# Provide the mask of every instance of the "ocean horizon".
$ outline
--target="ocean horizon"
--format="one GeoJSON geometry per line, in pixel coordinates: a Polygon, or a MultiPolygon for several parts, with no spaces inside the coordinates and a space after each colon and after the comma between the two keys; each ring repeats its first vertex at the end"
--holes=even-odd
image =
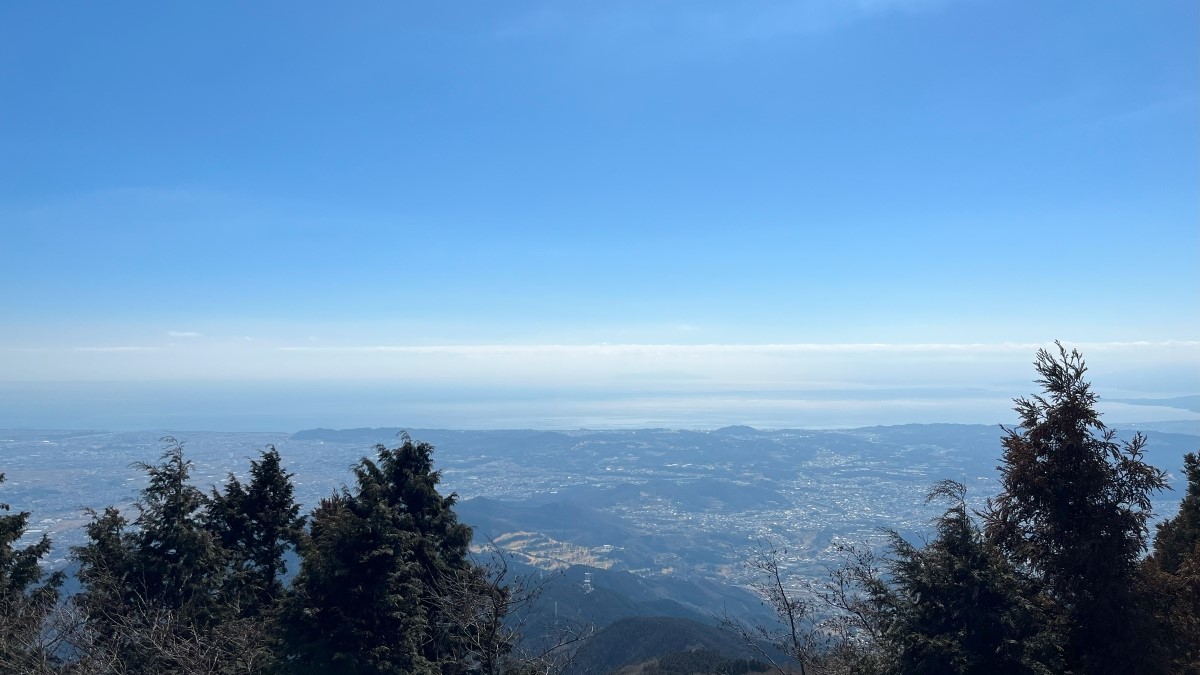
{"type": "MultiPolygon", "coordinates": [[[[38,383],[0,383],[0,428],[139,430],[158,429],[206,431],[294,431],[317,427],[336,428],[391,427],[459,429],[622,429],[635,428],[712,429],[730,425],[747,425],[762,429],[817,428],[832,429],[917,423],[1014,424],[1012,394],[994,388],[892,387],[749,391],[616,390],[525,388],[498,389],[417,387],[390,383],[302,382],[208,383],[159,382],[123,383],[38,383]]],[[[1100,407],[1107,424],[1137,424],[1167,421],[1195,421],[1200,430],[1200,413],[1159,405],[1136,405],[1102,399],[1100,407]]]]}

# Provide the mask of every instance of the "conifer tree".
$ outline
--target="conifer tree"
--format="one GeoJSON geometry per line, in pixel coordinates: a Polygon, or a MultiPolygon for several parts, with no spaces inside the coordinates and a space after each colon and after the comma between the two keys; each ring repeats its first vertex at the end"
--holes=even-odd
{"type": "MultiPolygon", "coordinates": [[[[84,527],[87,543],[72,549],[72,556],[78,565],[77,577],[83,589],[70,599],[81,611],[88,642],[115,646],[124,640],[117,636],[120,632],[118,619],[126,613],[128,604],[134,600],[128,580],[134,576],[134,557],[128,531],[128,521],[118,508],[109,505],[101,513],[88,508],[91,519],[84,527]]],[[[89,646],[80,644],[78,648],[86,651],[89,646]]]]}
{"type": "Polygon", "coordinates": [[[1181,502],[1177,515],[1158,524],[1154,544],[1153,560],[1162,571],[1175,574],[1180,568],[1190,564],[1200,566],[1200,457],[1195,453],[1188,453],[1184,459],[1184,474],[1187,480],[1186,492],[1181,502]]]}
{"type": "MultiPolygon", "coordinates": [[[[30,512],[11,513],[9,504],[0,502],[0,673],[35,672],[34,664],[44,661],[52,655],[46,654],[41,638],[43,623],[56,602],[58,589],[63,579],[62,573],[44,574],[39,563],[50,552],[51,542],[45,535],[35,542],[23,547],[17,545],[26,534],[30,512]]],[[[0,472],[0,484],[6,477],[0,472]]]]}
{"type": "Polygon", "coordinates": [[[1200,456],[1189,452],[1184,459],[1184,472],[1187,479],[1187,488],[1176,516],[1159,523],[1154,542],[1154,552],[1142,566],[1143,596],[1161,625],[1165,644],[1170,653],[1173,672],[1200,675],[1200,456]]]}
{"type": "Polygon", "coordinates": [[[1140,435],[1120,444],[1095,411],[1098,398],[1084,378],[1087,366],[1077,350],[1069,352],[1059,343],[1057,355],[1040,349],[1035,363],[1043,393],[1015,401],[1021,424],[1006,433],[1001,467],[1001,491],[986,512],[988,537],[1037,582],[1056,610],[1064,647],[1067,670],[1084,673],[1154,672],[1161,664],[1143,607],[1137,602],[1135,573],[1147,539],[1147,520],[1151,512],[1150,495],[1166,486],[1164,473],[1143,461],[1145,438],[1140,435]]]}
{"type": "Polygon", "coordinates": [[[138,513],[131,538],[137,569],[138,582],[145,596],[171,609],[187,609],[206,621],[213,612],[223,553],[212,534],[203,524],[202,518],[207,502],[206,495],[188,481],[192,463],[184,459],[182,444],[170,437],[164,439],[168,446],[157,466],[139,462],[137,466],[147,473],[149,481],[135,505],[138,513]]]}
{"type": "Polygon", "coordinates": [[[467,554],[471,531],[458,522],[452,509],[456,496],[441,496],[436,488],[441,476],[432,468],[432,445],[413,441],[405,434],[399,447],[376,446],[376,460],[363,458],[354,469],[355,486],[323,500],[311,517],[311,535],[302,548],[302,564],[282,619],[286,648],[285,661],[294,673],[456,673],[466,669],[464,640],[442,601],[451,582],[473,572],[467,554]]]}
{"type": "Polygon", "coordinates": [[[285,593],[282,578],[286,570],[285,554],[296,549],[303,533],[304,518],[299,515],[301,507],[295,500],[291,474],[283,469],[279,453],[273,445],[268,445],[257,460],[251,462],[249,483],[244,485],[231,473],[223,492],[213,489],[208,502],[206,520],[225,552],[230,566],[228,600],[236,604],[240,616],[256,616],[273,608],[285,593]]]}
{"type": "Polygon", "coordinates": [[[936,538],[920,549],[891,532],[891,553],[886,564],[887,582],[872,586],[879,607],[884,608],[883,645],[887,654],[888,672],[909,675],[955,673],[963,675],[1010,674],[1048,675],[1059,672],[1058,651],[1046,616],[1032,599],[1032,590],[997,549],[984,538],[966,506],[964,485],[949,480],[937,483],[927,500],[950,499],[951,507],[935,521],[936,538]]]}
{"type": "Polygon", "coordinates": [[[224,566],[222,550],[200,519],[207,498],[188,482],[191,463],[183,458],[183,445],[170,437],[163,439],[167,446],[158,465],[136,464],[150,479],[134,506],[138,514],[131,524],[119,510],[111,506],[100,512],[91,511],[92,521],[84,528],[89,542],[73,549],[83,590],[73,598],[84,619],[85,639],[77,645],[83,659],[106,664],[104,668],[133,673],[188,672],[182,660],[207,646],[203,639],[221,619],[222,607],[218,599],[224,566]]]}

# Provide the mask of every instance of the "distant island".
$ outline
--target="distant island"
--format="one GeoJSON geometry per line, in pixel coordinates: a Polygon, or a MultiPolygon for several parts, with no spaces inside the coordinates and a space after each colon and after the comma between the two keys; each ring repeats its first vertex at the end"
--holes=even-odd
{"type": "Polygon", "coordinates": [[[1158,399],[1141,398],[1125,399],[1109,399],[1113,402],[1122,403],[1131,405],[1165,407],[1180,409],[1200,413],[1200,395],[1190,395],[1177,397],[1158,399]]]}

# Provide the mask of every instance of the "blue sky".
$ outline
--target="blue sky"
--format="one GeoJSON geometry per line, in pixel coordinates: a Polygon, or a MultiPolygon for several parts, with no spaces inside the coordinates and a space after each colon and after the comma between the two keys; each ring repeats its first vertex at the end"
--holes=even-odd
{"type": "Polygon", "coordinates": [[[9,384],[79,381],[373,381],[411,387],[570,388],[709,392],[888,386],[1001,386],[1030,381],[1033,347],[1058,338],[1080,344],[1114,391],[1172,395],[1200,391],[1200,166],[1198,12],[1195,2],[1017,2],[993,0],[810,0],[803,2],[663,2],[356,3],[6,3],[0,11],[0,378],[9,384]]]}

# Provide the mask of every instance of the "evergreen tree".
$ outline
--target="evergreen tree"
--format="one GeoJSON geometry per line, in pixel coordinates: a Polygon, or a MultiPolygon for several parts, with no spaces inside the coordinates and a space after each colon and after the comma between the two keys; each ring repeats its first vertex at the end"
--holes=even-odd
{"type": "Polygon", "coordinates": [[[1154,544],[1153,560],[1162,571],[1175,574],[1183,566],[1200,564],[1200,457],[1195,453],[1188,453],[1184,459],[1184,473],[1187,480],[1187,487],[1177,515],[1158,524],[1154,544]]]}
{"type": "Polygon", "coordinates": [[[889,672],[908,675],[935,674],[1046,674],[1059,672],[1057,650],[1045,615],[1032,600],[1029,585],[994,546],[985,540],[966,506],[964,486],[953,481],[942,481],[930,492],[928,500],[947,498],[953,504],[936,522],[936,538],[921,549],[913,545],[891,532],[891,555],[886,565],[888,582],[871,587],[884,616],[883,647],[888,654],[889,672]]]}
{"type": "Polygon", "coordinates": [[[223,552],[200,520],[206,501],[204,494],[188,483],[191,462],[184,460],[182,444],[168,436],[166,448],[158,465],[135,464],[147,473],[149,480],[135,505],[138,515],[131,524],[119,510],[110,506],[100,513],[91,511],[92,521],[84,528],[89,542],[73,549],[83,589],[73,600],[82,613],[86,637],[79,647],[82,659],[105,664],[104,669],[133,673],[188,672],[187,661],[204,648],[203,639],[220,620],[222,610],[218,592],[222,584],[223,552]]]}
{"type": "Polygon", "coordinates": [[[213,488],[207,507],[207,523],[228,556],[230,578],[229,601],[235,603],[239,616],[256,616],[273,608],[284,594],[282,578],[286,570],[285,553],[297,548],[303,533],[304,518],[299,515],[301,506],[295,501],[292,474],[283,470],[279,452],[269,444],[258,460],[251,462],[249,483],[245,486],[231,473],[222,493],[213,488]]]}
{"type": "Polygon", "coordinates": [[[1143,594],[1146,604],[1152,607],[1162,629],[1174,672],[1200,675],[1200,457],[1190,452],[1184,458],[1184,470],[1188,483],[1177,516],[1159,523],[1154,542],[1154,553],[1145,562],[1142,569],[1143,594]]]}
{"type": "Polygon", "coordinates": [[[131,538],[136,564],[137,581],[144,596],[167,608],[187,611],[206,621],[215,610],[214,604],[222,570],[223,552],[202,519],[207,500],[203,492],[188,482],[192,463],[183,457],[183,445],[169,436],[163,440],[169,445],[156,466],[143,463],[136,465],[147,473],[149,480],[135,506],[138,512],[131,538]]]}
{"type": "Polygon", "coordinates": [[[432,467],[432,445],[412,441],[406,434],[398,448],[376,447],[376,460],[363,458],[354,469],[355,486],[322,501],[312,515],[310,537],[302,548],[302,564],[282,620],[285,636],[287,663],[295,673],[456,673],[466,668],[464,639],[442,601],[450,585],[473,572],[467,555],[471,532],[467,526],[458,523],[453,511],[454,495],[443,497],[435,489],[441,477],[432,467]]]}
{"type": "Polygon", "coordinates": [[[70,599],[81,611],[91,640],[107,644],[119,643],[117,619],[126,612],[122,610],[134,600],[129,580],[134,577],[134,560],[127,520],[118,508],[109,505],[101,513],[88,508],[87,513],[91,519],[83,528],[88,541],[85,545],[72,548],[72,556],[79,566],[77,576],[83,589],[70,599]]]}
{"type": "Polygon", "coordinates": [[[1068,670],[1085,673],[1123,673],[1154,672],[1162,666],[1159,655],[1151,653],[1157,642],[1147,636],[1153,631],[1135,595],[1135,572],[1146,543],[1151,494],[1165,486],[1165,474],[1143,461],[1145,438],[1139,434],[1130,441],[1118,444],[1114,433],[1101,422],[1096,407],[1098,399],[1084,379],[1087,367],[1078,351],[1067,352],[1060,343],[1057,356],[1040,349],[1035,363],[1043,393],[1015,401],[1021,425],[1006,432],[1001,469],[1001,491],[986,513],[988,537],[1037,582],[1057,610],[1068,670]]]}
{"type": "Polygon", "coordinates": [[[104,674],[125,672],[134,675],[153,672],[154,652],[149,607],[135,589],[135,566],[128,521],[118,508],[109,505],[101,513],[88,508],[91,519],[84,528],[88,543],[72,548],[72,556],[78,566],[77,576],[82,589],[70,598],[70,607],[77,612],[79,628],[70,635],[72,672],[104,674]]]}
{"type": "MultiPolygon", "coordinates": [[[[50,552],[51,541],[44,535],[37,541],[22,548],[17,545],[27,532],[29,512],[11,513],[9,504],[0,502],[0,673],[34,672],[36,663],[43,662],[52,655],[46,654],[41,638],[43,625],[57,598],[57,591],[63,580],[62,573],[44,575],[38,562],[50,552]]],[[[5,475],[0,472],[0,483],[4,483],[5,475]]]]}

